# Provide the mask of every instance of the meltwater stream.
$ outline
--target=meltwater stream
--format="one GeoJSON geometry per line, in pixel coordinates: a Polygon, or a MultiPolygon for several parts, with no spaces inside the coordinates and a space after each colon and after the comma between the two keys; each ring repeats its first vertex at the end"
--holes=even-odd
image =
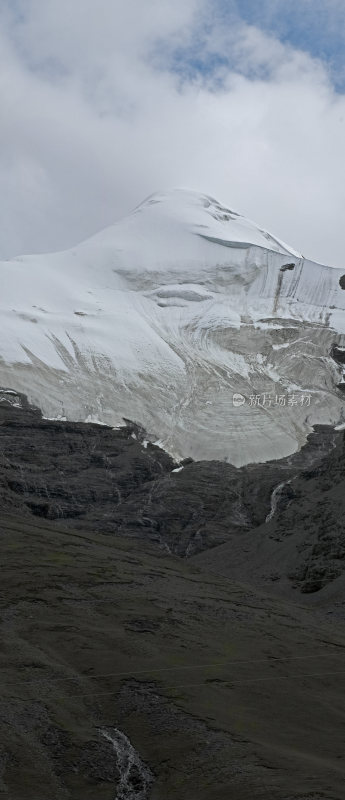
{"type": "Polygon", "coordinates": [[[154,779],[153,775],[149,768],[145,765],[125,734],[117,728],[106,730],[102,730],[101,733],[106,740],[112,744],[117,761],[117,765],[120,775],[120,779],[115,800],[147,800],[149,791],[154,779]]]}
{"type": "Polygon", "coordinates": [[[276,486],[272,493],[271,498],[271,507],[270,511],[265,520],[266,523],[271,521],[274,516],[276,512],[280,497],[281,497],[283,490],[285,486],[291,483],[291,478],[290,480],[282,482],[276,486]]]}

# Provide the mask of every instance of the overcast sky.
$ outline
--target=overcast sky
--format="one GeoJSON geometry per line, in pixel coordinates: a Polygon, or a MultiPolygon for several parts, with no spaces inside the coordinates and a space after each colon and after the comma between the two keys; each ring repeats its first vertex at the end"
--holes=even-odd
{"type": "Polygon", "coordinates": [[[61,249],[78,242],[116,220],[154,191],[181,185],[211,194],[318,261],[345,267],[345,72],[342,58],[345,42],[345,0],[197,0],[0,0],[0,81],[1,103],[0,149],[0,255],[7,257],[21,253],[61,249]]]}

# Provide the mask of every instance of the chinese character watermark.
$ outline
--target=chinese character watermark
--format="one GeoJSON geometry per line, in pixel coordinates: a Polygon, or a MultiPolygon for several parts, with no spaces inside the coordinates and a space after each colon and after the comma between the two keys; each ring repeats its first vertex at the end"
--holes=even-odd
{"type": "Polygon", "coordinates": [[[300,392],[302,393],[282,394],[275,394],[265,393],[248,395],[250,396],[248,398],[239,393],[233,394],[233,406],[239,407],[247,403],[250,407],[254,408],[287,407],[291,408],[298,407],[310,407],[312,395],[308,393],[300,392]]]}

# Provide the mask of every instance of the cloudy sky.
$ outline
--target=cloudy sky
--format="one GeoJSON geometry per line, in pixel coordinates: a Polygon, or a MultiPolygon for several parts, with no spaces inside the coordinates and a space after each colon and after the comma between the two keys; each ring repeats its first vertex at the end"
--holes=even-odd
{"type": "Polygon", "coordinates": [[[262,225],[313,259],[340,266],[345,266],[345,67],[343,58],[345,34],[345,0],[153,0],[0,0],[0,82],[1,104],[0,147],[0,255],[4,256],[66,248],[113,222],[154,191],[181,185],[211,194],[262,225]]]}

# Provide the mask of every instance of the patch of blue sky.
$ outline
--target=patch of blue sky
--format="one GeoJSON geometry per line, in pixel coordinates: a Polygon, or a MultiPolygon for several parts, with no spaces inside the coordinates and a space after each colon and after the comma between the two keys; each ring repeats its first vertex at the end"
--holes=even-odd
{"type": "Polygon", "coordinates": [[[195,35],[186,46],[177,48],[171,52],[171,68],[187,80],[199,77],[217,79],[224,68],[234,68],[245,73],[249,77],[269,77],[265,73],[267,67],[260,65],[255,72],[252,65],[243,63],[239,66],[232,57],[231,50],[226,54],[214,52],[207,45],[209,28],[214,24],[221,26],[224,31],[246,22],[283,43],[304,52],[323,63],[336,90],[340,92],[345,91],[345,0],[266,0],[210,0],[209,17],[203,16],[195,30],[195,35]]]}
{"type": "Polygon", "coordinates": [[[208,84],[209,89],[217,90],[222,88],[226,82],[229,72],[241,73],[250,79],[268,80],[272,71],[267,64],[258,64],[254,65],[250,63],[244,65],[242,60],[240,64],[238,58],[232,56],[231,50],[227,56],[219,55],[217,53],[201,52],[194,52],[187,48],[185,49],[180,49],[174,50],[169,61],[169,69],[179,76],[181,83],[196,82],[201,79],[204,83],[208,84]]]}
{"type": "Polygon", "coordinates": [[[223,77],[228,71],[230,66],[228,57],[216,53],[208,52],[202,47],[195,47],[177,48],[172,51],[169,61],[169,68],[180,77],[182,83],[197,81],[201,78],[206,82],[211,81],[215,88],[219,88],[223,82],[223,77]]]}
{"type": "Polygon", "coordinates": [[[254,0],[242,0],[228,3],[223,0],[218,0],[219,8],[223,11],[224,21],[231,14],[236,13],[238,17],[274,36],[283,42],[303,51],[325,63],[335,87],[340,90],[345,90],[345,62],[344,58],[345,36],[345,5],[343,0],[285,0],[263,0],[259,3],[254,0]]]}

